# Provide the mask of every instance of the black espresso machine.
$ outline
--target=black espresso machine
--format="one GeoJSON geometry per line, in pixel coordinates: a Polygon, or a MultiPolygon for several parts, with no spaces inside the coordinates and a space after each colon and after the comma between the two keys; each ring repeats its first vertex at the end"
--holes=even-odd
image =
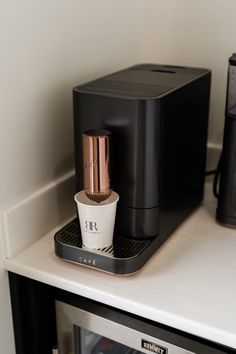
{"type": "Polygon", "coordinates": [[[143,63],[73,88],[75,148],[76,192],[83,189],[82,133],[91,129],[106,129],[112,132],[112,146],[111,186],[120,196],[117,209],[114,240],[112,246],[94,251],[83,249],[78,219],[73,220],[55,235],[55,251],[58,256],[66,260],[115,274],[129,274],[137,271],[163,243],[180,224],[200,203],[203,198],[210,89],[211,73],[207,69],[151,64],[143,63]]]}

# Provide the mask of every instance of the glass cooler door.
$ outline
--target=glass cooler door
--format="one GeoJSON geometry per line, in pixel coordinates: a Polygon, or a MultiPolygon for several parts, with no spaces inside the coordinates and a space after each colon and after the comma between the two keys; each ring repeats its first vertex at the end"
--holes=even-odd
{"type": "Polygon", "coordinates": [[[141,354],[141,352],[134,349],[128,347],[122,344],[103,336],[101,336],[83,328],[75,326],[74,329],[74,348],[76,354],[108,354],[112,353],[117,354],[141,354]]]}
{"type": "Polygon", "coordinates": [[[59,354],[140,354],[144,353],[149,354],[153,353],[162,354],[181,354],[194,353],[166,342],[154,337],[149,336],[141,332],[125,326],[119,323],[67,304],[56,300],[57,336],[58,334],[58,348],[59,354]]]}

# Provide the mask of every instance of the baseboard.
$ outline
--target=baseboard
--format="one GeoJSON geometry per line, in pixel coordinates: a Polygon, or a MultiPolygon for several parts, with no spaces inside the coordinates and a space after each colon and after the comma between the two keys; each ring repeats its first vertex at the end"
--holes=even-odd
{"type": "Polygon", "coordinates": [[[75,182],[74,171],[71,171],[62,177],[50,183],[21,201],[1,211],[1,217],[3,232],[3,238],[5,249],[5,257],[10,258],[14,257],[19,252],[46,234],[59,225],[63,224],[67,220],[75,215],[75,204],[73,198],[75,187],[75,182]]]}

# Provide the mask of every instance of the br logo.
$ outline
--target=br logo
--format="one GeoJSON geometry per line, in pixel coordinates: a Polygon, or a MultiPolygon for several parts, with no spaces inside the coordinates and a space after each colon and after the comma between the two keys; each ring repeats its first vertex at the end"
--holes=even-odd
{"type": "Polygon", "coordinates": [[[95,222],[89,221],[85,221],[85,228],[90,231],[98,231],[97,227],[97,223],[95,222]]]}

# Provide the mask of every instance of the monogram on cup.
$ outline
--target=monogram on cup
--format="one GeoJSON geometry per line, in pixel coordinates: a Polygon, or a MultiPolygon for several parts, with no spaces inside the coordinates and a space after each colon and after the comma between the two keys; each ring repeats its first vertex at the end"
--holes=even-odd
{"type": "Polygon", "coordinates": [[[90,221],[86,220],[85,223],[85,229],[89,231],[93,231],[97,232],[99,231],[97,225],[97,223],[93,221],[90,221]]]}

